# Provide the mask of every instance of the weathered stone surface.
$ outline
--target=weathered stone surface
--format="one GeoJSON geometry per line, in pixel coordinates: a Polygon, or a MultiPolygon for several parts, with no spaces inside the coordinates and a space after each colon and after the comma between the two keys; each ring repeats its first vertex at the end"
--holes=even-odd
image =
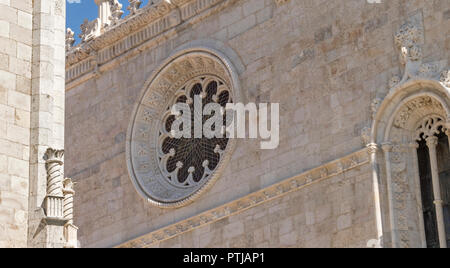
{"type": "Polygon", "coordinates": [[[44,216],[35,216],[35,211],[42,205],[46,190],[46,172],[43,157],[47,146],[64,147],[64,85],[65,81],[64,72],[64,39],[60,32],[64,33],[65,1],[57,0],[34,1],[30,0],[0,0],[1,13],[0,20],[0,152],[2,163],[0,167],[1,172],[0,195],[0,247],[54,247],[63,246],[62,226],[49,227],[40,234],[35,233],[44,216]]]}
{"type": "MultiPolygon", "coordinates": [[[[448,8],[443,1],[419,1],[406,5],[401,2],[370,4],[361,0],[350,0],[344,4],[338,1],[222,1],[214,8],[209,7],[202,11],[186,8],[182,20],[171,13],[172,5],[164,13],[152,14],[151,24],[144,26],[132,18],[119,21],[116,27],[68,52],[66,131],[67,135],[66,172],[76,183],[74,222],[80,228],[79,233],[82,246],[115,246],[149,232],[145,239],[133,241],[126,246],[235,247],[239,246],[322,247],[366,247],[369,240],[377,238],[377,219],[371,166],[352,157],[354,152],[363,148],[360,135],[386,106],[383,101],[389,90],[389,85],[404,85],[400,79],[389,80],[405,68],[399,60],[401,53],[395,43],[395,35],[405,22],[421,12],[424,38],[417,43],[425,51],[421,61],[449,60],[449,38],[442,29],[448,29],[448,8]],[[280,102],[280,145],[276,150],[260,151],[255,141],[241,140],[224,172],[212,189],[191,205],[175,210],[168,210],[152,207],[136,193],[127,171],[124,134],[127,130],[132,112],[146,81],[175,50],[188,44],[211,46],[223,52],[236,65],[244,96],[249,101],[280,102]],[[321,168],[298,182],[306,185],[285,194],[279,194],[270,186],[316,168],[321,168]],[[273,197],[258,203],[259,198],[268,198],[262,193],[249,202],[249,209],[240,209],[237,200],[267,187],[275,192],[265,193],[273,197]],[[127,24],[142,28],[142,36],[137,32],[127,32],[127,24]],[[87,46],[98,51],[90,54],[85,50],[87,46]],[[186,17],[190,18],[189,25],[180,24],[186,17]],[[327,162],[339,159],[330,167],[327,162]]],[[[414,200],[408,200],[408,210],[412,236],[410,246],[420,246],[418,235],[414,200]]],[[[433,70],[430,66],[407,66],[408,70],[422,71],[433,70]]],[[[383,218],[388,222],[387,204],[383,203],[383,218]]],[[[388,200],[387,189],[381,188],[381,195],[388,200]]],[[[379,163],[384,173],[384,163],[379,163]]],[[[386,177],[382,176],[384,188],[386,177]]],[[[406,42],[403,47],[410,48],[406,42]]]]}

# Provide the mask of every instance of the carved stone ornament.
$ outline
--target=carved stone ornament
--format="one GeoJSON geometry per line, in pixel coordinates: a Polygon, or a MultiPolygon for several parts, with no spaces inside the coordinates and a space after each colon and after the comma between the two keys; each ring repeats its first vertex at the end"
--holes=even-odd
{"type": "Polygon", "coordinates": [[[437,116],[431,116],[429,117],[424,119],[417,128],[415,137],[417,141],[423,140],[427,140],[430,137],[437,135],[441,132],[445,132],[446,130],[445,126],[445,122],[441,117],[437,116]]]}
{"type": "Polygon", "coordinates": [[[440,82],[444,84],[443,85],[450,88],[450,70],[444,70],[446,71],[442,71],[440,77],[440,82]]]}
{"type": "Polygon", "coordinates": [[[400,58],[401,62],[404,66],[404,72],[402,78],[394,75],[389,82],[389,86],[392,91],[397,85],[402,84],[412,78],[431,79],[439,79],[439,74],[446,65],[446,61],[440,61],[423,63],[423,59],[422,46],[424,42],[424,29],[422,21],[423,21],[421,14],[417,14],[409,19],[406,23],[404,23],[396,33],[394,37],[395,41],[400,53],[400,58]]]}
{"type": "Polygon", "coordinates": [[[111,15],[109,18],[111,22],[111,25],[114,25],[118,23],[124,13],[122,10],[122,4],[117,0],[110,0],[110,7],[111,15]]]}
{"type": "Polygon", "coordinates": [[[100,23],[100,19],[98,18],[90,22],[86,19],[85,19],[83,23],[80,27],[82,33],[78,36],[82,39],[82,43],[90,40],[100,35],[101,31],[100,23]]]}
{"type": "Polygon", "coordinates": [[[139,0],[127,0],[129,1],[129,5],[126,9],[130,11],[130,15],[133,15],[137,13],[137,10],[141,7],[139,6],[143,3],[139,0]]]}
{"type": "Polygon", "coordinates": [[[74,32],[69,28],[67,28],[66,31],[66,43],[65,41],[66,47],[66,51],[68,51],[72,48],[74,43],[75,43],[74,32]]]}
{"type": "MultiPolygon", "coordinates": [[[[218,57],[208,52],[189,52],[173,59],[160,70],[148,83],[143,94],[136,107],[129,128],[127,142],[127,154],[129,173],[132,180],[139,193],[145,197],[151,204],[164,208],[177,207],[187,205],[210,187],[218,179],[231,156],[235,143],[235,139],[221,138],[194,138],[194,133],[192,138],[174,138],[171,134],[172,125],[177,118],[176,114],[171,113],[172,105],[180,103],[189,107],[193,111],[193,100],[195,96],[201,97],[203,105],[210,103],[217,103],[224,107],[228,103],[238,101],[239,98],[235,91],[232,83],[231,74],[225,63],[218,57]]],[[[194,111],[191,116],[192,122],[197,119],[194,111]]]]}
{"type": "Polygon", "coordinates": [[[407,22],[401,26],[399,30],[395,35],[395,40],[396,44],[400,47],[402,63],[405,64],[409,61],[417,61],[421,59],[422,55],[421,46],[420,48],[419,42],[423,33],[422,28],[417,24],[411,22],[407,22]]]}
{"type": "Polygon", "coordinates": [[[412,100],[405,104],[398,112],[394,120],[394,126],[401,128],[406,128],[407,123],[410,119],[413,114],[418,111],[426,111],[429,113],[433,112],[438,113],[444,109],[441,103],[434,98],[428,96],[424,96],[412,100]]]}

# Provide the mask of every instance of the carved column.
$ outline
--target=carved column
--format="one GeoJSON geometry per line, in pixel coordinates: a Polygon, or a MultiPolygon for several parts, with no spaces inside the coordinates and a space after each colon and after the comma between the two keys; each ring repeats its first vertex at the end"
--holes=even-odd
{"type": "Polygon", "coordinates": [[[377,155],[378,145],[374,143],[366,145],[370,158],[372,170],[373,185],[375,208],[375,214],[377,231],[377,235],[378,243],[377,247],[382,247],[383,243],[383,237],[382,220],[381,209],[380,198],[379,181],[379,177],[377,165],[377,159],[376,161],[377,155]]]}
{"type": "Polygon", "coordinates": [[[392,175],[390,155],[393,147],[391,143],[385,143],[383,144],[382,145],[382,149],[384,153],[386,169],[387,183],[388,198],[389,214],[391,232],[392,246],[393,248],[397,248],[397,240],[398,242],[397,235],[397,228],[396,230],[395,225],[394,202],[394,198],[392,186],[392,175]]]}
{"type": "Polygon", "coordinates": [[[411,149],[411,154],[413,157],[414,175],[415,173],[414,179],[415,187],[416,203],[418,211],[419,225],[419,231],[421,239],[421,244],[422,248],[426,248],[427,247],[426,240],[425,227],[423,215],[422,198],[421,193],[420,176],[419,163],[417,149],[419,148],[419,144],[416,142],[412,142],[408,145],[411,149]]]}
{"type": "Polygon", "coordinates": [[[47,192],[46,197],[44,203],[44,207],[47,217],[52,218],[63,218],[63,191],[62,178],[63,176],[61,170],[63,163],[62,158],[63,160],[64,150],[57,150],[50,148],[46,152],[44,158],[46,162],[45,166],[47,171],[47,192]]]}
{"type": "Polygon", "coordinates": [[[69,223],[73,223],[73,195],[74,197],[73,183],[71,179],[67,177],[64,181],[64,187],[63,191],[64,195],[64,207],[63,211],[64,219],[69,223]]]}
{"type": "Polygon", "coordinates": [[[426,139],[427,146],[429,150],[430,160],[431,164],[432,182],[434,197],[434,201],[436,212],[436,216],[438,228],[438,232],[440,244],[441,248],[447,248],[445,229],[445,224],[443,214],[443,202],[441,196],[439,175],[436,149],[438,142],[438,138],[435,136],[431,136],[426,139]]]}
{"type": "Polygon", "coordinates": [[[77,232],[78,228],[73,224],[73,199],[75,192],[73,188],[73,181],[69,178],[64,179],[64,187],[63,191],[64,195],[64,208],[63,210],[64,218],[67,222],[64,227],[64,235],[66,242],[64,247],[69,248],[77,248],[77,232]]]}

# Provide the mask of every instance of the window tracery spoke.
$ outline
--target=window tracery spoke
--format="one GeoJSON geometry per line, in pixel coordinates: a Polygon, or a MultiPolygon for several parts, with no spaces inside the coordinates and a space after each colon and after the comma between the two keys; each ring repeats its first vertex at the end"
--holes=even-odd
{"type": "MultiPolygon", "coordinates": [[[[182,87],[176,92],[174,102],[169,104],[183,103],[188,104],[191,112],[191,137],[177,139],[173,138],[169,135],[172,125],[178,117],[174,115],[166,115],[161,125],[159,151],[160,166],[168,181],[173,184],[179,187],[192,187],[206,179],[212,174],[217,167],[228,144],[228,138],[214,138],[208,139],[204,135],[200,138],[195,138],[196,128],[196,122],[201,122],[201,126],[214,115],[203,115],[203,110],[206,105],[210,103],[219,103],[224,109],[226,104],[232,102],[230,92],[223,81],[213,76],[201,76],[191,80],[182,87]],[[196,96],[201,98],[202,103],[201,110],[195,109],[195,100],[196,96]]],[[[226,122],[226,114],[224,111],[221,115],[223,118],[222,122],[226,122]]],[[[171,107],[168,107],[167,111],[171,111],[171,107]]]]}

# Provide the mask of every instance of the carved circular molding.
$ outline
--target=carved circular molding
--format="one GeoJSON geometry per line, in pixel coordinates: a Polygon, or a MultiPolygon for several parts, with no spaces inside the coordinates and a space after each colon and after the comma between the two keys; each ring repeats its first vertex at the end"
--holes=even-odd
{"type": "Polygon", "coordinates": [[[226,59],[218,53],[205,50],[196,50],[192,49],[178,54],[170,58],[147,82],[135,108],[128,131],[126,148],[127,163],[130,176],[138,192],[152,204],[164,208],[172,208],[184,206],[190,203],[211,187],[220,176],[230,158],[235,146],[235,140],[226,138],[220,139],[209,139],[204,136],[200,139],[174,139],[170,134],[171,125],[176,118],[171,113],[172,105],[178,103],[187,103],[193,110],[192,99],[196,94],[202,96],[204,104],[213,102],[221,104],[224,108],[227,102],[240,102],[239,87],[234,70],[226,59]]]}

